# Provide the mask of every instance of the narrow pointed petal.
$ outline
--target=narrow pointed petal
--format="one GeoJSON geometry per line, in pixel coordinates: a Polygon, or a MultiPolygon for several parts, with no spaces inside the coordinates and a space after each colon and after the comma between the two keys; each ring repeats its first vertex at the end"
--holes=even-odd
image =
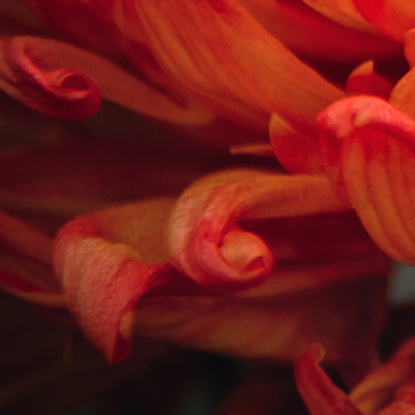
{"type": "Polygon", "coordinates": [[[319,365],[319,362],[323,359],[324,351],[321,345],[317,344],[313,344],[300,358],[296,363],[295,368],[295,376],[298,389],[311,415],[361,415],[360,411],[354,406],[346,394],[332,383],[329,377],[319,365]]]}
{"type": "Polygon", "coordinates": [[[413,120],[384,101],[373,97],[357,97],[347,99],[332,105],[320,115],[321,140],[326,161],[327,172],[333,184],[344,196],[349,198],[368,232],[376,243],[391,257],[403,262],[415,263],[415,224],[413,220],[415,209],[415,124],[413,120]]]}
{"type": "Polygon", "coordinates": [[[362,16],[387,35],[396,40],[402,42],[404,41],[405,31],[415,28],[415,11],[413,3],[411,0],[353,0],[357,10],[362,14],[362,16]]]}
{"type": "Polygon", "coordinates": [[[220,172],[204,178],[187,189],[180,198],[173,212],[170,222],[168,240],[170,255],[175,266],[184,273],[203,285],[218,285],[224,287],[228,284],[235,287],[259,284],[269,273],[273,264],[273,257],[266,244],[256,235],[240,228],[238,221],[251,218],[266,218],[304,215],[313,213],[342,211],[350,209],[350,205],[339,200],[332,191],[328,182],[324,176],[290,176],[275,172],[245,169],[220,172]]]}
{"type": "Polygon", "coordinates": [[[105,98],[145,115],[166,121],[187,125],[196,125],[210,123],[213,119],[213,115],[197,103],[190,101],[178,103],[126,71],[95,54],[55,40],[21,36],[3,42],[3,57],[4,65],[0,85],[7,93],[30,107],[47,114],[70,119],[89,118],[100,109],[100,94],[105,98]]]}

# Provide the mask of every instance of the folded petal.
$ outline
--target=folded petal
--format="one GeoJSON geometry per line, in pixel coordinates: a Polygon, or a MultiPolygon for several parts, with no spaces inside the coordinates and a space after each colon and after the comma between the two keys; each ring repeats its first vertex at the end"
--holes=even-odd
{"type": "Polygon", "coordinates": [[[184,102],[177,102],[126,71],[95,54],[55,40],[24,36],[3,41],[2,69],[0,86],[7,93],[32,108],[46,114],[71,119],[80,119],[90,117],[99,110],[101,101],[100,94],[105,98],[145,115],[159,119],[180,124],[191,125],[205,124],[213,120],[213,115],[198,104],[190,101],[184,102]]]}
{"type": "Polygon", "coordinates": [[[249,169],[240,169],[221,172],[205,177],[200,181],[195,183],[182,194],[173,212],[170,222],[168,240],[170,254],[173,264],[183,273],[190,276],[196,281],[205,285],[219,285],[223,289],[227,285],[244,287],[261,283],[273,267],[273,257],[266,244],[256,235],[242,229],[238,222],[244,219],[261,218],[272,218],[328,212],[344,211],[350,209],[349,203],[342,203],[331,190],[329,183],[324,176],[289,176],[280,173],[249,169]]]}
{"type": "Polygon", "coordinates": [[[376,243],[391,257],[404,262],[415,263],[415,225],[413,218],[415,207],[414,195],[415,191],[415,124],[413,120],[384,101],[373,97],[357,97],[347,99],[332,105],[320,115],[319,120],[323,150],[328,174],[334,185],[344,197],[349,198],[368,232],[376,243]]]}
{"type": "Polygon", "coordinates": [[[26,42],[11,40],[1,41],[0,50],[1,69],[0,80],[0,87],[7,93],[31,108],[45,114],[68,119],[81,119],[93,116],[99,110],[101,103],[100,93],[96,85],[86,76],[71,69],[64,68],[49,68],[33,52],[26,42]]]}
{"type": "MultiPolygon", "coordinates": [[[[111,364],[124,358],[129,353],[131,333],[125,333],[123,338],[119,330],[122,317],[131,311],[137,301],[151,289],[161,284],[170,277],[171,266],[159,260],[164,258],[159,236],[172,204],[170,198],[154,201],[148,201],[78,218],[67,225],[57,234],[54,250],[54,262],[63,297],[69,310],[74,316],[87,337],[101,352],[111,364]],[[137,244],[139,249],[133,249],[137,244]],[[130,247],[126,242],[132,243],[130,247]]],[[[177,274],[173,272],[172,279],[177,274]]]]}

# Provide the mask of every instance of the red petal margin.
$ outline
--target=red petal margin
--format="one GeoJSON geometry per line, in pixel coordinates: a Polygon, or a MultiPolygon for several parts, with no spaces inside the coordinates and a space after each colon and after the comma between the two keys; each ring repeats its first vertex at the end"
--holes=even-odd
{"type": "Polygon", "coordinates": [[[57,68],[51,69],[51,65],[46,64],[36,55],[36,51],[22,38],[14,38],[0,43],[0,59],[1,63],[0,80],[0,88],[29,107],[47,115],[68,119],[83,119],[91,117],[97,113],[101,105],[101,97],[98,88],[88,76],[68,68],[57,68]]]}
{"type": "Polygon", "coordinates": [[[349,210],[349,204],[341,202],[332,191],[329,183],[324,175],[303,175],[291,176],[276,172],[243,168],[219,172],[205,177],[188,188],[181,196],[171,216],[168,237],[169,250],[172,263],[182,272],[201,284],[207,286],[219,286],[223,290],[227,287],[234,289],[251,287],[260,284],[268,275],[273,265],[273,256],[264,241],[257,235],[240,228],[238,221],[245,219],[272,218],[349,210]]]}
{"type": "Polygon", "coordinates": [[[325,158],[326,172],[341,195],[349,198],[358,215],[370,236],[390,257],[402,262],[415,263],[415,124],[413,120],[381,99],[365,96],[342,100],[330,106],[320,114],[318,119],[323,156],[325,158]]]}
{"type": "Polygon", "coordinates": [[[123,317],[133,309],[137,301],[151,289],[167,283],[172,279],[181,287],[176,277],[183,278],[165,262],[156,262],[158,258],[149,258],[161,249],[160,239],[153,236],[159,231],[158,226],[163,223],[163,214],[171,208],[171,201],[163,200],[158,203],[147,202],[129,205],[79,217],[66,225],[57,235],[54,247],[54,261],[56,272],[67,307],[88,338],[101,352],[109,363],[114,363],[123,359],[129,353],[131,334],[124,328],[122,336],[120,332],[120,324],[123,317]],[[140,246],[147,246],[147,250],[135,249],[133,239],[140,246]],[[140,225],[144,221],[144,234],[140,235],[140,225]],[[152,229],[154,222],[157,229],[152,229]]]}
{"type": "Polygon", "coordinates": [[[300,357],[295,366],[295,377],[298,389],[311,415],[362,415],[352,403],[346,394],[332,383],[330,379],[324,371],[319,365],[324,355],[324,350],[321,344],[315,343],[300,357]]]}

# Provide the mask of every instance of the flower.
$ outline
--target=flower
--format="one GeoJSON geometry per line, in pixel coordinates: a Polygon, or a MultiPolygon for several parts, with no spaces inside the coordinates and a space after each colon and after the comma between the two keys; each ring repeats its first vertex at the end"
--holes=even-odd
{"type": "MultiPolygon", "coordinates": [[[[7,29],[0,42],[0,88],[13,99],[41,114],[40,120],[64,119],[54,122],[53,143],[1,155],[0,205],[6,213],[0,213],[0,286],[6,292],[37,305],[67,309],[78,326],[109,363],[115,364],[129,355],[133,340],[150,339],[181,347],[212,352],[269,364],[292,364],[314,341],[323,344],[329,362],[354,383],[374,367],[377,361],[376,342],[386,314],[386,278],[390,272],[390,258],[415,264],[414,228],[412,218],[414,135],[412,100],[413,72],[402,62],[404,54],[410,65],[413,60],[412,14],[406,11],[405,2],[383,2],[389,17],[381,20],[385,10],[350,1],[163,0],[26,0],[31,9],[57,32],[38,23],[26,26],[17,34],[7,29]],[[143,117],[160,126],[149,135],[143,117]],[[213,149],[183,139],[190,136],[209,144],[213,149]],[[404,14],[405,26],[397,30],[396,22],[404,14]],[[103,125],[115,124],[115,133],[105,131],[103,125]],[[107,101],[139,114],[127,113],[107,101]],[[393,72],[390,63],[401,62],[393,72]],[[223,154],[229,147],[234,158],[223,154]]],[[[0,20],[14,19],[5,5],[0,20]]],[[[26,118],[23,107],[17,106],[17,117],[26,118]]],[[[317,388],[309,393],[319,400],[317,388]]]]}

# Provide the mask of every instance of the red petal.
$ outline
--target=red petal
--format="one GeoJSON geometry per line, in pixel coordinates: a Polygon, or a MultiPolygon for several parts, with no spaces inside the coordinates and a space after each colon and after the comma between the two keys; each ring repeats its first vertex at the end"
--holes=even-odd
{"type": "Polygon", "coordinates": [[[311,415],[361,415],[358,409],[354,406],[345,393],[335,386],[327,375],[318,364],[322,359],[324,355],[324,351],[321,345],[314,344],[300,357],[295,366],[295,375],[297,386],[304,401],[311,415]]]}
{"type": "MultiPolygon", "coordinates": [[[[70,69],[56,67],[52,69],[53,64],[47,64],[29,44],[20,38],[16,38],[2,42],[0,51],[3,64],[0,76],[0,87],[7,93],[31,108],[48,115],[69,119],[82,119],[94,116],[101,106],[100,94],[96,85],[85,75],[70,69]]],[[[49,61],[54,60],[50,57],[49,61]]]]}

